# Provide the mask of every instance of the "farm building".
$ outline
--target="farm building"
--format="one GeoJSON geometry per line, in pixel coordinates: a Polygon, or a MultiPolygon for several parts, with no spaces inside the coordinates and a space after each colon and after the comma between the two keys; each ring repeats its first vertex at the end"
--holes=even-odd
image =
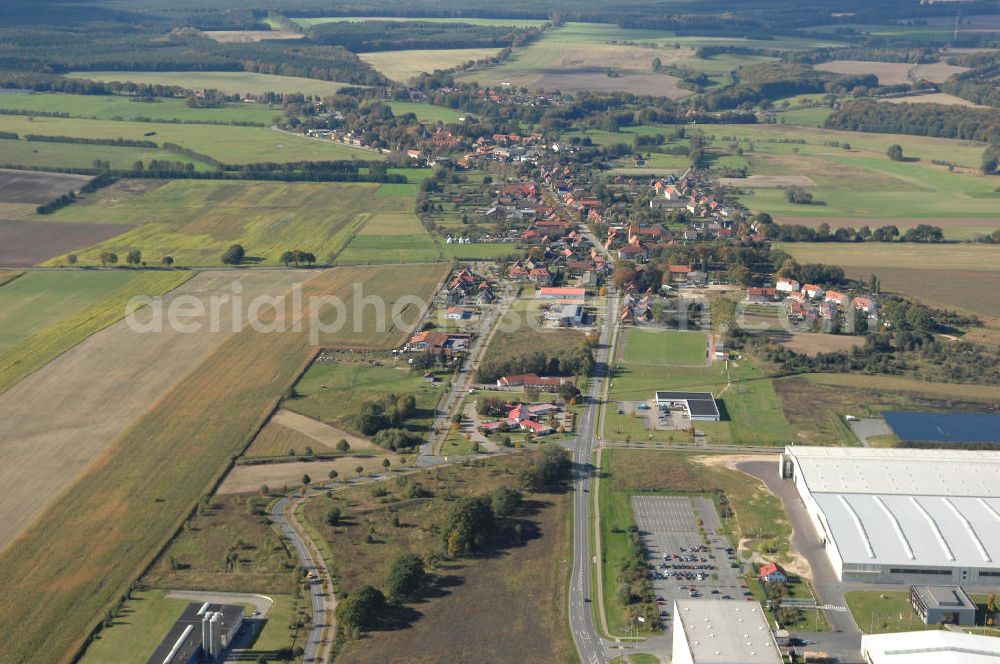
{"type": "Polygon", "coordinates": [[[225,651],[232,643],[244,620],[244,610],[242,606],[213,604],[206,602],[189,604],[149,659],[147,664],[186,664],[223,661],[225,651]]]}
{"type": "Polygon", "coordinates": [[[675,600],[673,608],[674,618],[672,662],[676,664],[778,664],[783,660],[762,607],[757,603],[732,602],[724,600],[700,599],[696,600],[675,600]]]}
{"type": "Polygon", "coordinates": [[[910,601],[915,611],[925,624],[950,624],[966,626],[974,625],[977,607],[961,587],[957,586],[910,586],[910,601]]]}
{"type": "Polygon", "coordinates": [[[658,408],[667,409],[675,407],[684,407],[686,417],[693,421],[721,421],[720,412],[713,396],[710,392],[693,392],[657,391],[654,398],[658,408]]]}
{"type": "Polygon", "coordinates": [[[866,634],[862,636],[862,652],[864,661],[870,664],[996,664],[1000,659],[1000,638],[940,630],[917,631],[874,635],[866,634]]]}
{"type": "Polygon", "coordinates": [[[995,584],[1000,577],[1000,486],[995,480],[1000,474],[1000,452],[923,449],[829,448],[788,446],[780,457],[780,477],[793,481],[813,525],[817,539],[823,546],[840,581],[912,584],[995,584]]]}

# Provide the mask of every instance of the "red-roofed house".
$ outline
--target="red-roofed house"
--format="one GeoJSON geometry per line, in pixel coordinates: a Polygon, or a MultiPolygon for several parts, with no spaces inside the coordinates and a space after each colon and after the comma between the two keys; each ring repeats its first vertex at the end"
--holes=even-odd
{"type": "Polygon", "coordinates": [[[823,288],[817,285],[811,284],[806,284],[802,287],[802,291],[808,298],[818,298],[823,296],[825,292],[823,288]]]}
{"type": "Polygon", "coordinates": [[[764,582],[781,583],[785,583],[788,579],[787,574],[780,565],[773,562],[769,562],[760,568],[759,575],[760,580],[764,582]]]}
{"type": "Polygon", "coordinates": [[[846,294],[836,291],[827,291],[825,295],[824,300],[828,302],[834,302],[842,307],[846,305],[848,301],[848,297],[846,294]]]}

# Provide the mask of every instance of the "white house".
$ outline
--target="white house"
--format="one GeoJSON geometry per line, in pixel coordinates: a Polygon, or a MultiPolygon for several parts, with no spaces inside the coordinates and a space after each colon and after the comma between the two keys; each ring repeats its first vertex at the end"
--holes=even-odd
{"type": "Polygon", "coordinates": [[[789,293],[798,292],[800,288],[800,284],[796,280],[780,279],[777,282],[775,287],[777,291],[789,293]]]}

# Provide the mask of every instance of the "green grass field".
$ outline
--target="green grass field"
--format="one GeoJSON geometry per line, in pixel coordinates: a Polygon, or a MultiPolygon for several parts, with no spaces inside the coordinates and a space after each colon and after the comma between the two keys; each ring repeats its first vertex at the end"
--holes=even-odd
{"type": "MultiPolygon", "coordinates": [[[[382,188],[395,189],[409,185],[381,185],[365,183],[295,183],[239,181],[231,182],[182,180],[167,181],[122,181],[50,216],[55,221],[94,221],[135,224],[135,228],[105,242],[77,252],[81,264],[97,264],[101,251],[110,250],[122,256],[130,249],[140,249],[148,262],[157,265],[163,256],[172,256],[178,265],[218,265],[224,251],[233,243],[243,244],[251,260],[271,265],[277,264],[283,251],[298,249],[314,253],[321,263],[346,245],[368,219],[378,217],[380,213],[395,214],[413,204],[407,198],[380,194],[382,188]]],[[[433,249],[432,241],[414,217],[410,227],[415,236],[419,230],[433,249]]],[[[436,252],[420,255],[433,260],[439,258],[436,252]]],[[[50,264],[59,264],[63,257],[51,259],[50,264]]],[[[408,236],[390,239],[399,243],[408,236]]],[[[379,247],[377,242],[372,251],[377,255],[379,247]]]]}
{"type": "Polygon", "coordinates": [[[417,217],[411,212],[417,184],[383,185],[365,202],[372,213],[366,222],[337,256],[335,261],[336,265],[376,264],[429,262],[441,260],[441,254],[435,242],[417,217]]]}
{"type": "Polygon", "coordinates": [[[107,161],[113,169],[130,170],[138,160],[146,164],[153,160],[179,161],[186,164],[191,162],[198,171],[212,170],[211,166],[199,160],[175,154],[163,149],[63,143],[31,142],[20,140],[0,139],[0,164],[28,168],[92,168],[95,160],[107,161]]]}
{"type": "Polygon", "coordinates": [[[83,71],[68,73],[69,77],[105,82],[127,81],[131,82],[183,87],[191,90],[215,89],[228,94],[260,94],[268,92],[285,93],[301,93],[307,95],[327,96],[335,94],[338,90],[351,84],[346,83],[288,76],[280,76],[248,72],[143,72],[121,71],[83,71]]]}
{"type": "Polygon", "coordinates": [[[512,243],[495,243],[451,244],[441,243],[441,249],[446,259],[465,260],[492,260],[503,259],[519,255],[516,245],[512,243]]]}
{"type": "Polygon", "coordinates": [[[167,634],[190,600],[166,598],[168,591],[160,589],[134,591],[131,599],[127,601],[120,616],[116,618],[110,627],[103,629],[87,649],[80,664],[131,664],[137,660],[149,657],[167,634]]]}
{"type": "MultiPolygon", "coordinates": [[[[29,134],[111,139],[118,138],[153,141],[160,145],[171,142],[226,163],[240,164],[260,162],[281,162],[319,160],[362,159],[366,160],[381,159],[378,153],[328,141],[313,140],[300,136],[276,132],[264,127],[250,127],[226,125],[182,124],[40,117],[31,120],[27,117],[0,115],[0,130],[15,132],[22,136],[29,134]]],[[[79,150],[93,156],[87,162],[86,167],[107,146],[30,142],[21,141],[21,148],[49,152],[49,161],[39,158],[46,165],[56,166],[63,165],[59,155],[68,150],[79,150]]],[[[189,160],[162,150],[153,150],[157,155],[153,158],[185,161],[189,160]]],[[[0,161],[15,161],[15,155],[7,156],[6,150],[0,161]]]]}
{"type": "Polygon", "coordinates": [[[478,61],[496,56],[501,49],[495,48],[470,48],[468,49],[431,49],[387,51],[363,53],[358,56],[390,79],[397,81],[406,81],[422,73],[430,73],[436,70],[450,69],[470,61],[478,61]]]}
{"type": "MultiPolygon", "coordinates": [[[[20,338],[9,342],[0,358],[0,393],[21,379],[46,364],[88,337],[126,316],[126,303],[134,296],[148,296],[153,297],[167,293],[194,276],[194,272],[142,272],[123,280],[116,286],[112,277],[90,281],[89,277],[76,277],[76,273],[68,273],[62,279],[45,273],[38,282],[25,275],[28,292],[15,290],[7,303],[29,320],[29,325],[20,324],[20,338]],[[48,294],[66,303],[63,295],[51,291],[64,289],[89,302],[73,311],[62,311],[47,304],[48,294]],[[34,301],[40,313],[36,314],[33,306],[29,312],[20,306],[25,300],[34,301]]],[[[18,284],[14,282],[0,289],[0,297],[7,297],[3,291],[18,284]]]]}
{"type": "Polygon", "coordinates": [[[413,102],[394,101],[389,103],[394,115],[399,116],[408,113],[414,113],[420,121],[431,123],[441,122],[446,123],[455,123],[459,122],[459,118],[465,115],[463,112],[427,103],[413,102]]]}
{"type": "Polygon", "coordinates": [[[910,604],[908,591],[848,591],[845,596],[848,607],[856,623],[863,633],[874,634],[924,630],[929,629],[916,614],[910,604]]]}
{"type": "Polygon", "coordinates": [[[434,409],[443,391],[441,383],[433,385],[423,379],[421,373],[412,371],[405,360],[381,356],[376,365],[359,362],[332,362],[315,362],[306,372],[295,386],[296,397],[285,402],[286,408],[335,425],[350,431],[356,431],[355,417],[364,403],[391,393],[401,396],[412,395],[416,398],[418,414],[407,422],[407,426],[422,432],[430,427],[434,409]]]}
{"type": "Polygon", "coordinates": [[[418,17],[400,17],[352,16],[348,17],[336,16],[329,17],[309,17],[291,18],[292,22],[306,28],[325,23],[338,22],[385,21],[417,21],[435,23],[460,23],[485,26],[533,27],[542,25],[546,21],[538,19],[532,19],[504,18],[500,19],[461,17],[457,18],[418,17]]]}
{"type": "Polygon", "coordinates": [[[706,361],[707,338],[703,332],[631,329],[626,334],[624,345],[625,351],[623,360],[628,363],[703,366],[706,361]]]}
{"type": "Polygon", "coordinates": [[[5,350],[43,328],[86,307],[107,293],[125,285],[140,274],[135,271],[93,272],[80,271],[58,272],[28,272],[0,289],[0,352],[5,350]]]}
{"type": "Polygon", "coordinates": [[[0,95],[0,109],[22,111],[67,113],[72,117],[108,120],[129,120],[144,119],[165,121],[223,123],[244,122],[270,125],[274,118],[282,115],[281,107],[268,108],[267,104],[230,103],[221,108],[190,108],[183,99],[157,98],[155,102],[135,102],[130,97],[107,95],[81,95],[61,93],[38,93],[34,94],[10,94],[0,95]]]}

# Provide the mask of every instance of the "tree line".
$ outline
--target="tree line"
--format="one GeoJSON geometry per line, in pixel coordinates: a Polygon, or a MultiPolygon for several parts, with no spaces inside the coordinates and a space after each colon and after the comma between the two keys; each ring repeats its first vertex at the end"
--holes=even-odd
{"type": "Polygon", "coordinates": [[[932,104],[899,104],[860,100],[847,103],[829,115],[824,124],[826,128],[839,130],[920,135],[993,143],[1000,143],[1000,115],[994,110],[932,104]]]}
{"type": "Polygon", "coordinates": [[[547,376],[559,376],[588,375],[593,371],[594,365],[593,355],[589,348],[572,348],[550,353],[538,351],[507,357],[486,358],[480,364],[476,373],[476,381],[480,383],[493,383],[503,376],[530,373],[547,376]]]}

